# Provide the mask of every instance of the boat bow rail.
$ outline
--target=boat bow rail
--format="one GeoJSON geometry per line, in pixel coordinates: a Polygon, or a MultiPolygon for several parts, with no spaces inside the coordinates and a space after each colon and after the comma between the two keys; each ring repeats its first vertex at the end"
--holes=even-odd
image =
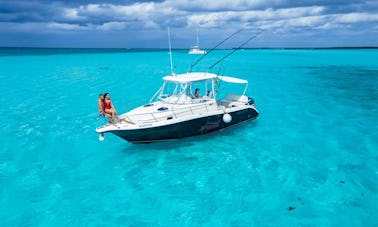
{"type": "Polygon", "coordinates": [[[175,119],[185,118],[186,117],[193,116],[193,117],[213,114],[216,112],[225,113],[232,110],[232,108],[236,108],[242,106],[248,105],[248,97],[244,95],[239,95],[229,94],[226,99],[222,100],[207,99],[206,97],[198,99],[192,99],[192,102],[188,104],[175,104],[167,105],[163,102],[157,102],[149,104],[139,108],[136,113],[130,112],[124,115],[129,120],[137,124],[152,123],[175,119]],[[144,112],[143,108],[151,108],[145,111],[144,112]],[[154,107],[154,111],[150,110],[154,107]]]}
{"type": "Polygon", "coordinates": [[[137,109],[136,113],[130,112],[124,115],[131,121],[137,124],[142,123],[151,123],[164,121],[168,120],[177,119],[189,116],[200,116],[211,112],[212,111],[216,110],[216,102],[212,100],[201,99],[193,101],[198,104],[192,105],[194,104],[189,105],[181,104],[170,105],[166,105],[162,102],[152,103],[154,104],[148,104],[146,108],[155,108],[155,111],[143,111],[143,109],[137,109]]]}

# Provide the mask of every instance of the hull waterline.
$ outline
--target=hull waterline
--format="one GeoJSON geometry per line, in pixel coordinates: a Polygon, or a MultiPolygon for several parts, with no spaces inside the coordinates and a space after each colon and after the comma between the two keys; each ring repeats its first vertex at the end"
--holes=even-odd
{"type": "Polygon", "coordinates": [[[129,130],[120,130],[108,131],[123,139],[133,143],[148,143],[179,139],[193,136],[202,135],[215,132],[223,129],[246,121],[255,119],[258,115],[258,113],[254,108],[250,108],[237,111],[229,114],[231,115],[231,121],[227,124],[223,119],[224,114],[220,114],[204,117],[194,119],[190,120],[162,126],[149,128],[129,130]]]}

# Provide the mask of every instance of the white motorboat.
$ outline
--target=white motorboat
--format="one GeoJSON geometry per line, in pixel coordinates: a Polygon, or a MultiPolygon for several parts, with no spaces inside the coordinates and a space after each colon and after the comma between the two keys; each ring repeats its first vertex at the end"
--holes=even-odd
{"type": "Polygon", "coordinates": [[[189,51],[189,54],[204,54],[207,52],[204,50],[202,50],[198,47],[200,46],[195,45],[197,46],[192,46],[189,51]]]}
{"type": "Polygon", "coordinates": [[[248,81],[234,77],[222,76],[213,73],[203,72],[190,72],[183,74],[174,74],[163,77],[163,84],[151,99],[150,102],[121,115],[119,119],[124,119],[128,121],[120,121],[115,124],[107,124],[100,127],[96,128],[96,132],[100,134],[100,138],[103,138],[104,133],[112,133],[128,141],[135,143],[146,143],[177,139],[214,132],[246,121],[255,119],[259,114],[252,99],[246,95],[248,81]],[[219,89],[223,83],[228,83],[241,85],[244,89],[239,93],[233,93],[221,94],[219,89]],[[204,91],[202,96],[195,96],[194,91],[196,88],[204,91]]]}
{"type": "Polygon", "coordinates": [[[199,44],[198,30],[196,33],[196,43],[197,41],[196,45],[192,46],[189,51],[188,53],[191,54],[206,54],[206,51],[205,50],[201,50],[199,44]]]}

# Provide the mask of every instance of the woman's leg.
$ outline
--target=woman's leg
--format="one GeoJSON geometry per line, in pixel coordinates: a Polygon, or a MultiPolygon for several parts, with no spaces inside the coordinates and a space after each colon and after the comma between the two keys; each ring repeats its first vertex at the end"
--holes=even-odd
{"type": "Polygon", "coordinates": [[[114,124],[114,113],[113,109],[105,109],[105,113],[106,113],[108,117],[109,115],[109,119],[110,123],[114,124]]]}

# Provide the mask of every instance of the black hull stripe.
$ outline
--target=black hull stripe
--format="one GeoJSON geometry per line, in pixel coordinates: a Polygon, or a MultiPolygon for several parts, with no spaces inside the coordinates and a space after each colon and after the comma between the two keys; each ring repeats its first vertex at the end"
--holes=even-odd
{"type": "Polygon", "coordinates": [[[175,124],[143,129],[122,131],[123,130],[115,131],[110,132],[130,142],[135,143],[146,143],[159,142],[173,140],[177,140],[183,138],[207,134],[216,132],[224,129],[229,127],[237,125],[246,121],[253,120],[258,116],[258,112],[251,108],[238,111],[229,114],[232,116],[232,120],[229,124],[222,121],[223,114],[194,119],[189,121],[181,122],[175,124]]]}
{"type": "MultiPolygon", "coordinates": [[[[257,117],[249,119],[240,122],[236,124],[233,124],[223,128],[211,132],[205,133],[207,134],[202,134],[190,136],[191,137],[202,136],[214,134],[220,131],[224,131],[222,130],[233,128],[231,127],[237,126],[243,123],[245,123],[249,121],[255,120],[256,118],[257,117]]],[[[185,137],[183,138],[168,139],[162,140],[153,140],[135,141],[129,141],[129,142],[137,144],[149,143],[166,142],[170,141],[174,141],[187,138],[189,137],[185,137]]]]}

